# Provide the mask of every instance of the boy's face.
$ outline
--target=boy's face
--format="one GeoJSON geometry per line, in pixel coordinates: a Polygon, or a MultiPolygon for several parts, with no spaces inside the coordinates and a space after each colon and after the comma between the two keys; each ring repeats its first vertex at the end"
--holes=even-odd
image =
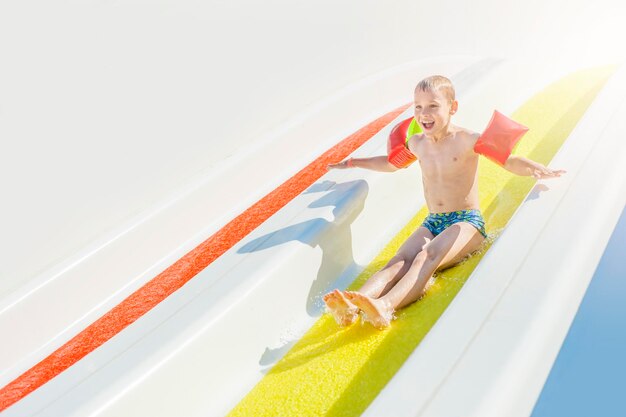
{"type": "Polygon", "coordinates": [[[414,118],[420,125],[426,135],[433,136],[445,130],[450,122],[451,115],[455,113],[458,107],[457,100],[451,100],[439,91],[426,91],[416,90],[414,97],[414,118]]]}

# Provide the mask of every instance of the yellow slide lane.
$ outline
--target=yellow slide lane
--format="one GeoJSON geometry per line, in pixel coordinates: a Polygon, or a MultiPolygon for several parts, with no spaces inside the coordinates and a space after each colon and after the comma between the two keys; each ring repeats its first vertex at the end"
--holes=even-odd
{"type": "MultiPolygon", "coordinates": [[[[248,394],[231,412],[229,416],[255,417],[270,416],[358,416],[363,412],[421,341],[459,291],[483,256],[488,246],[459,265],[438,274],[435,281],[421,300],[398,312],[397,318],[387,330],[379,331],[368,325],[356,324],[347,328],[339,328],[330,315],[323,315],[300,340],[248,394]]],[[[512,118],[529,127],[529,131],[519,144],[514,154],[525,156],[545,164],[549,163],[615,69],[611,66],[580,71],[563,78],[533,97],[513,114],[512,118]]],[[[533,178],[515,176],[482,157],[479,168],[481,207],[490,235],[496,235],[503,228],[536,182],[533,178]]],[[[357,278],[350,288],[356,289],[370,276],[384,266],[410,234],[420,225],[427,213],[427,208],[423,207],[414,217],[357,278]]]]}

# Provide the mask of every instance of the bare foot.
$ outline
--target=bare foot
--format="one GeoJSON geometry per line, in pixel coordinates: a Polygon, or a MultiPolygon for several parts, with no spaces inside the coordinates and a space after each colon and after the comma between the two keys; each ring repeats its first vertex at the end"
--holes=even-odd
{"type": "Polygon", "coordinates": [[[332,314],[336,321],[341,326],[347,326],[353,323],[357,319],[358,313],[358,308],[348,301],[342,292],[336,289],[325,295],[323,299],[328,309],[332,314]]]}
{"type": "Polygon", "coordinates": [[[371,298],[357,292],[346,292],[345,294],[346,298],[363,311],[365,320],[371,323],[376,328],[381,329],[389,326],[393,317],[394,310],[383,301],[378,299],[371,298]]]}

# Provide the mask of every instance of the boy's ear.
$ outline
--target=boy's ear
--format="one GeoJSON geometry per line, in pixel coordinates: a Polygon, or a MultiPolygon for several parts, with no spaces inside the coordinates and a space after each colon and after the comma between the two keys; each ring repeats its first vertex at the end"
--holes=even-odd
{"type": "Polygon", "coordinates": [[[458,109],[458,102],[457,100],[453,100],[451,104],[450,110],[450,114],[452,115],[456,113],[458,109]]]}

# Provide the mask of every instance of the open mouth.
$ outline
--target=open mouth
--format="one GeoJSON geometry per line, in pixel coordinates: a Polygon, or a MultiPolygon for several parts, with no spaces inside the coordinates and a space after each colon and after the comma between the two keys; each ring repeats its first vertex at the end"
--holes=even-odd
{"type": "Polygon", "coordinates": [[[434,121],[428,122],[422,121],[422,126],[427,130],[431,130],[434,125],[434,121]]]}

